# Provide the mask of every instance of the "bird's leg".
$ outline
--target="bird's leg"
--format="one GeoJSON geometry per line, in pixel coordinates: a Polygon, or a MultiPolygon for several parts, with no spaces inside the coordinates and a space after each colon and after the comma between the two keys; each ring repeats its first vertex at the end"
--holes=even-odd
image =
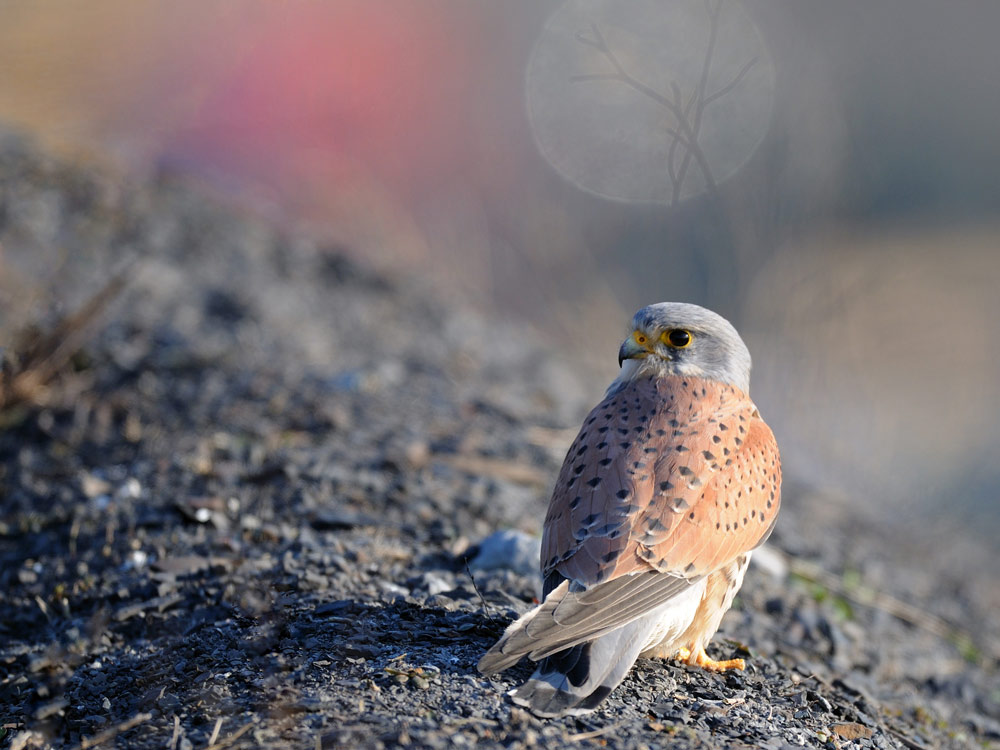
{"type": "Polygon", "coordinates": [[[709,671],[718,672],[723,672],[732,669],[744,670],[745,666],[745,662],[741,658],[719,661],[714,660],[709,657],[702,646],[697,646],[693,650],[686,647],[681,647],[677,652],[675,658],[690,665],[700,667],[709,671]]]}

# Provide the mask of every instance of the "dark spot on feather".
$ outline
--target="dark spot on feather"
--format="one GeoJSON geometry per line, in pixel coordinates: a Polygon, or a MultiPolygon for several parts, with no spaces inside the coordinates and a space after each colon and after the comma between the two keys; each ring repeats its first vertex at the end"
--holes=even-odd
{"type": "Polygon", "coordinates": [[[678,472],[683,476],[691,476],[695,473],[687,466],[678,466],[678,472]]]}
{"type": "Polygon", "coordinates": [[[619,444],[622,449],[626,450],[630,448],[631,446],[631,442],[629,441],[624,441],[619,444]]]}
{"type": "Polygon", "coordinates": [[[619,434],[624,436],[628,434],[628,429],[626,428],[619,428],[618,430],[619,434]]]}
{"type": "Polygon", "coordinates": [[[599,462],[600,465],[605,467],[612,463],[612,459],[610,458],[605,458],[600,461],[599,462]]]}
{"type": "Polygon", "coordinates": [[[620,535],[621,521],[618,522],[605,524],[601,527],[594,529],[592,533],[596,536],[603,537],[613,538],[616,536],[620,535]],[[616,530],[620,533],[615,534],[616,530]]]}
{"type": "Polygon", "coordinates": [[[661,436],[661,437],[666,435],[666,431],[662,429],[657,429],[656,431],[656,435],[661,436]]]}
{"type": "Polygon", "coordinates": [[[694,513],[693,511],[689,513],[689,519],[693,520],[695,517],[695,511],[694,513]]]}
{"type": "Polygon", "coordinates": [[[595,477],[587,481],[587,483],[590,487],[595,488],[601,483],[602,479],[601,477],[595,477]]]}
{"type": "Polygon", "coordinates": [[[710,451],[706,450],[705,449],[702,453],[702,454],[706,460],[710,461],[714,461],[716,457],[710,451]]]}
{"type": "Polygon", "coordinates": [[[608,446],[608,442],[603,441],[596,446],[597,450],[602,450],[608,446]]]}
{"type": "Polygon", "coordinates": [[[662,492],[666,492],[673,489],[673,485],[668,481],[661,481],[659,484],[659,490],[662,492]]]}
{"type": "Polygon", "coordinates": [[[685,567],[684,572],[686,573],[690,573],[694,572],[695,568],[695,564],[694,563],[690,563],[685,567]]]}
{"type": "Polygon", "coordinates": [[[620,499],[624,499],[628,497],[630,493],[628,489],[620,489],[615,495],[620,499]]]}
{"type": "Polygon", "coordinates": [[[585,526],[591,526],[599,520],[601,514],[593,513],[585,517],[581,522],[585,526]]]}
{"type": "Polygon", "coordinates": [[[569,508],[574,511],[580,504],[582,500],[582,496],[577,496],[569,503],[569,508]]]}
{"type": "Polygon", "coordinates": [[[578,475],[582,473],[585,468],[585,464],[580,464],[575,467],[574,466],[573,472],[578,475]]]}
{"type": "Polygon", "coordinates": [[[615,549],[603,555],[602,560],[605,563],[611,563],[620,556],[623,550],[621,549],[615,549]]]}
{"type": "Polygon", "coordinates": [[[685,452],[689,450],[687,447],[682,444],[680,444],[676,446],[675,447],[676,452],[680,453],[685,452]]]}
{"type": "Polygon", "coordinates": [[[607,425],[598,428],[598,432],[602,434],[607,432],[609,428],[607,425]]]}
{"type": "Polygon", "coordinates": [[[719,429],[724,431],[729,429],[727,425],[724,423],[720,423],[719,425],[719,429]]]}

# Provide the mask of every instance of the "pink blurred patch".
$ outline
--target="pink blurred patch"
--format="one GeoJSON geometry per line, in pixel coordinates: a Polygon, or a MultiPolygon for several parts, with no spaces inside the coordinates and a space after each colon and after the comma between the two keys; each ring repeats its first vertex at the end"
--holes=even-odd
{"type": "MultiPolygon", "coordinates": [[[[473,79],[484,60],[476,54],[487,31],[483,13],[470,4],[345,2],[334,4],[255,4],[244,17],[229,18],[216,36],[222,49],[207,46],[188,50],[176,73],[213,81],[199,102],[167,136],[163,156],[234,177],[287,186],[303,181],[315,186],[371,174],[399,189],[412,189],[426,173],[457,172],[468,158],[470,99],[476,95],[473,79]]],[[[183,89],[184,80],[168,82],[168,89],[183,89]]]]}

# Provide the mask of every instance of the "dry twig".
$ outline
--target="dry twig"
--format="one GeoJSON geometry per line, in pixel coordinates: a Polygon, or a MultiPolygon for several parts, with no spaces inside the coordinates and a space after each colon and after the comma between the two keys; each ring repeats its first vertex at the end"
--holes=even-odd
{"type": "Polygon", "coordinates": [[[86,750],[103,744],[120,734],[148,721],[152,718],[152,714],[148,713],[140,713],[127,720],[105,730],[90,738],[83,738],[75,750],[86,750]]]}
{"type": "Polygon", "coordinates": [[[0,362],[0,415],[20,406],[32,406],[44,403],[48,384],[62,371],[91,335],[93,323],[128,283],[132,267],[131,262],[112,275],[108,281],[75,312],[60,319],[49,332],[41,332],[28,329],[14,337],[14,352],[0,362]]]}

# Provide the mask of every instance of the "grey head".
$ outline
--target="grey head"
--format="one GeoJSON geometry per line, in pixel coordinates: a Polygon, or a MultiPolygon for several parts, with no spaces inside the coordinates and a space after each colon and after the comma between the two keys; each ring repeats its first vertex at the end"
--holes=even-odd
{"type": "Polygon", "coordinates": [[[726,319],[708,309],[689,303],[665,302],[647,306],[639,310],[632,319],[628,334],[619,351],[619,362],[622,366],[622,372],[608,391],[616,390],[621,384],[638,377],[653,377],[667,375],[678,375],[704,378],[735,386],[748,394],[751,359],[748,349],[735,329],[726,319]]]}

